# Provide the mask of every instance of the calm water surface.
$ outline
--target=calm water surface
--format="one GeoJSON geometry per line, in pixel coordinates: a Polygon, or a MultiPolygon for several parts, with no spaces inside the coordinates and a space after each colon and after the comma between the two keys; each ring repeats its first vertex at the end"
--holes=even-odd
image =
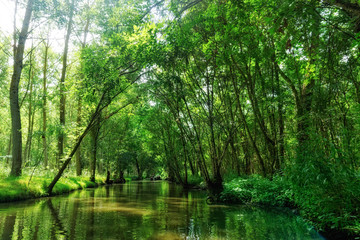
{"type": "Polygon", "coordinates": [[[300,218],[286,211],[241,206],[207,205],[205,201],[206,193],[199,191],[185,191],[181,187],[165,182],[131,182],[123,185],[105,186],[97,188],[73,192],[69,195],[8,204],[0,204],[0,239],[105,239],[196,239],[252,239],[256,240],[271,239],[323,239],[300,218]]]}

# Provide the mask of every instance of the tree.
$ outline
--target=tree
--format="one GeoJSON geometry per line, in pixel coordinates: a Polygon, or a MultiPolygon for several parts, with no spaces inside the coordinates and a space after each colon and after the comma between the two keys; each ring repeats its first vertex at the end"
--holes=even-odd
{"type": "Polygon", "coordinates": [[[42,128],[42,139],[44,155],[44,167],[47,168],[48,166],[48,152],[47,133],[46,135],[47,129],[47,81],[48,61],[48,55],[49,47],[50,47],[48,42],[44,42],[44,55],[43,74],[43,98],[42,115],[42,119],[43,123],[42,128]]]}
{"type": "Polygon", "coordinates": [[[75,0],[72,0],[70,5],[69,8],[69,20],[67,24],[67,29],[66,33],[64,50],[62,60],[62,69],[60,81],[60,115],[59,113],[60,119],[60,130],[58,138],[58,159],[60,165],[64,152],[64,148],[65,122],[66,98],[65,93],[65,82],[67,66],[68,51],[71,32],[73,22],[73,18],[75,5],[75,0]]]}
{"type": "Polygon", "coordinates": [[[27,40],[29,27],[32,13],[33,9],[33,0],[28,0],[24,19],[22,27],[16,47],[14,45],[14,52],[15,52],[13,72],[10,88],[10,106],[12,122],[12,166],[10,175],[15,176],[21,175],[22,165],[22,144],[21,123],[19,101],[19,84],[22,70],[23,66],[23,58],[26,40],[27,40]]]}

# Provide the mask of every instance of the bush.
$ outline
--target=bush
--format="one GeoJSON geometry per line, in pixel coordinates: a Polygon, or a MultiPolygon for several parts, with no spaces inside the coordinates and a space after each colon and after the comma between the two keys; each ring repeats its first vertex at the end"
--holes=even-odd
{"type": "Polygon", "coordinates": [[[299,206],[302,215],[313,222],[317,228],[322,230],[337,229],[341,230],[346,229],[359,234],[360,196],[360,179],[355,175],[354,171],[347,169],[343,166],[326,158],[319,156],[315,160],[305,156],[302,163],[299,163],[290,170],[291,174],[289,178],[293,187],[295,203],[299,206]]]}
{"type": "Polygon", "coordinates": [[[345,152],[342,152],[338,149],[330,142],[320,136],[314,135],[309,143],[302,146],[302,150],[287,168],[285,171],[291,184],[294,194],[294,201],[299,208],[301,215],[310,220],[319,229],[325,231],[344,231],[353,234],[360,234],[360,177],[352,165],[350,156],[345,152]]]}
{"type": "Polygon", "coordinates": [[[198,175],[188,175],[188,184],[191,186],[200,186],[200,185],[203,181],[202,177],[198,175]]]}
{"type": "Polygon", "coordinates": [[[264,205],[273,206],[293,206],[292,195],[292,191],[289,184],[281,177],[274,177],[272,181],[266,178],[256,175],[249,177],[239,177],[232,180],[224,184],[224,190],[221,194],[220,199],[225,202],[232,203],[248,203],[264,205]]]}

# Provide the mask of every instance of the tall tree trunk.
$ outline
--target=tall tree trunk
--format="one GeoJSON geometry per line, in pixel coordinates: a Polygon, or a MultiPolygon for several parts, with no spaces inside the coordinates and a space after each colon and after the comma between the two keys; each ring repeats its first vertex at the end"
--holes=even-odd
{"type": "Polygon", "coordinates": [[[30,128],[29,142],[28,147],[28,154],[27,158],[29,162],[32,159],[30,158],[31,154],[32,144],[34,128],[34,124],[36,109],[35,107],[32,111],[31,123],[30,128]]]}
{"type": "MultiPolygon", "coordinates": [[[[187,150],[186,145],[185,135],[185,131],[183,125],[180,114],[180,110],[179,103],[180,97],[173,105],[169,99],[166,100],[166,101],[171,112],[174,118],[178,128],[180,131],[180,138],[182,145],[184,157],[183,156],[184,162],[183,167],[184,165],[184,171],[185,175],[184,177],[184,181],[182,181],[182,182],[185,187],[188,183],[187,163],[188,162],[189,162],[187,150]]],[[[176,88],[176,94],[179,95],[178,90],[178,88],[176,88]]]]}
{"type": "Polygon", "coordinates": [[[138,180],[141,180],[142,178],[142,171],[140,165],[139,166],[138,156],[135,157],[135,162],[138,176],[138,180]]]}
{"type": "Polygon", "coordinates": [[[17,45],[17,27],[16,20],[17,14],[18,0],[15,0],[14,16],[13,21],[13,50],[14,62],[15,60],[17,45]]]}
{"type": "Polygon", "coordinates": [[[30,66],[29,71],[29,83],[30,87],[29,96],[28,118],[28,129],[27,138],[26,142],[23,156],[24,160],[24,164],[27,165],[28,157],[28,152],[30,147],[30,143],[32,135],[32,127],[31,129],[32,123],[32,104],[33,86],[33,70],[32,65],[33,51],[31,51],[30,56],[29,62],[30,66]]]}
{"type": "MultiPolygon", "coordinates": [[[[283,102],[282,98],[280,98],[278,104],[278,111],[279,117],[278,121],[279,127],[279,157],[277,163],[275,163],[275,167],[276,169],[280,169],[283,163],[285,155],[284,140],[284,134],[285,126],[283,114],[283,102]]],[[[282,91],[281,91],[279,74],[278,70],[275,65],[274,69],[278,95],[280,96],[282,95],[282,91]]]]}
{"type": "Polygon", "coordinates": [[[35,112],[32,108],[31,112],[31,116],[30,114],[29,117],[28,132],[27,139],[24,151],[24,156],[23,154],[24,160],[25,164],[23,165],[28,166],[31,160],[30,158],[31,154],[32,140],[34,123],[35,113],[35,112]]]}
{"type": "MultiPolygon", "coordinates": [[[[222,185],[222,177],[221,179],[220,169],[218,168],[218,164],[219,158],[216,147],[214,128],[214,104],[213,79],[210,83],[210,77],[206,77],[206,85],[207,83],[206,90],[206,97],[208,112],[208,121],[210,133],[210,152],[212,165],[213,175],[214,180],[211,180],[211,183],[216,183],[216,185],[219,185],[220,181],[222,185]]],[[[209,187],[212,185],[208,183],[209,187]]]]}
{"type": "Polygon", "coordinates": [[[161,132],[162,137],[161,137],[166,158],[166,168],[168,174],[168,178],[170,181],[174,181],[175,179],[175,175],[169,161],[170,157],[169,151],[167,146],[168,146],[167,142],[166,141],[165,132],[165,128],[163,128],[162,127],[161,132]]]}
{"type": "Polygon", "coordinates": [[[11,153],[12,147],[11,149],[12,145],[12,134],[10,133],[8,146],[7,153],[6,162],[8,165],[9,161],[10,157],[9,157],[11,153]]]}
{"type": "Polygon", "coordinates": [[[67,64],[68,51],[72,25],[73,19],[74,4],[75,0],[72,0],[70,8],[69,19],[65,41],[65,45],[63,55],[62,70],[60,82],[60,123],[61,129],[58,138],[58,166],[60,166],[62,157],[63,157],[64,151],[64,139],[65,133],[64,135],[65,127],[65,112],[66,108],[65,106],[66,102],[65,89],[65,83],[67,64]]]}
{"type": "Polygon", "coordinates": [[[28,36],[28,31],[30,23],[32,13],[33,9],[33,0],[29,0],[26,8],[25,17],[23,23],[22,29],[19,36],[18,44],[15,51],[14,66],[12,78],[10,88],[10,107],[12,123],[12,134],[13,138],[12,153],[12,167],[10,175],[15,176],[20,176],[22,168],[22,142],[21,123],[19,101],[18,95],[19,91],[19,84],[22,70],[23,66],[23,58],[26,40],[28,36]]]}
{"type": "Polygon", "coordinates": [[[251,155],[249,151],[249,143],[248,138],[246,133],[246,129],[244,129],[240,137],[243,137],[243,139],[241,142],[241,146],[243,150],[244,156],[244,170],[246,175],[250,175],[252,172],[251,155]]]}
{"type": "Polygon", "coordinates": [[[297,133],[298,143],[301,150],[305,145],[305,144],[309,139],[309,129],[311,125],[310,118],[309,120],[309,115],[311,111],[311,106],[313,93],[314,81],[310,79],[310,80],[309,84],[304,84],[300,96],[300,104],[297,109],[297,116],[298,120],[297,127],[297,133]]]}
{"type": "Polygon", "coordinates": [[[180,115],[178,111],[178,113],[179,121],[177,122],[180,130],[180,137],[182,145],[184,156],[184,173],[185,171],[184,185],[187,185],[188,183],[187,163],[188,162],[190,162],[190,159],[188,158],[188,154],[187,152],[185,136],[183,127],[180,119],[180,115]]]}
{"type": "Polygon", "coordinates": [[[185,95],[183,95],[183,100],[185,104],[187,112],[189,116],[190,121],[193,127],[195,135],[198,145],[199,154],[196,155],[201,155],[196,159],[198,160],[197,164],[200,170],[201,174],[204,178],[206,182],[210,181],[210,178],[209,173],[207,169],[205,161],[204,152],[202,145],[202,140],[201,142],[200,134],[197,127],[195,126],[197,126],[193,118],[187,101],[185,95]]]}
{"type": "Polygon", "coordinates": [[[297,107],[297,118],[298,122],[297,127],[297,135],[299,147],[299,153],[301,154],[305,151],[309,141],[310,137],[310,133],[311,121],[310,114],[312,110],[312,103],[315,84],[315,68],[317,49],[319,42],[319,35],[320,17],[316,16],[315,21],[316,22],[315,27],[311,35],[310,42],[307,51],[308,56],[309,60],[308,64],[306,68],[306,73],[305,75],[306,81],[303,83],[299,92],[299,103],[297,107]]]}
{"type": "MultiPolygon", "coordinates": [[[[271,135],[268,130],[267,126],[264,119],[265,119],[262,113],[261,113],[257,98],[255,91],[256,83],[256,79],[252,76],[249,73],[247,79],[245,79],[247,84],[247,90],[253,111],[255,119],[259,126],[262,134],[264,138],[266,147],[268,151],[268,157],[271,167],[277,160],[278,162],[277,157],[278,155],[276,147],[276,137],[270,137],[271,135]]],[[[255,64],[255,70],[260,79],[262,79],[262,76],[259,64],[257,61],[255,64]]],[[[262,81],[262,89],[264,89],[264,81],[262,81]]],[[[266,95],[262,97],[266,98],[266,95]]],[[[272,172],[272,169],[269,170],[272,172]]]]}
{"type": "Polygon", "coordinates": [[[47,77],[48,57],[48,52],[49,46],[46,42],[45,47],[44,65],[43,70],[43,99],[42,116],[43,120],[42,133],[42,139],[44,155],[44,167],[46,168],[48,165],[48,152],[46,130],[47,132],[47,77]]]}
{"type": "MultiPolygon", "coordinates": [[[[80,135],[80,131],[79,130],[81,125],[81,121],[82,103],[82,99],[80,94],[78,93],[77,112],[77,120],[76,120],[78,131],[77,135],[79,136],[80,135]]],[[[81,157],[81,145],[80,145],[76,153],[75,158],[76,172],[77,176],[81,176],[82,172],[81,157]]],[[[82,45],[83,50],[84,49],[86,45],[86,41],[89,27],[90,21],[90,17],[88,16],[87,18],[85,27],[84,32],[84,37],[82,45]]],[[[80,77],[83,79],[83,76],[80,77]]]]}
{"type": "Polygon", "coordinates": [[[259,161],[261,169],[263,175],[266,176],[266,169],[264,161],[258,148],[256,143],[256,139],[253,137],[249,127],[247,123],[246,119],[240,100],[240,95],[235,77],[236,76],[231,76],[233,88],[235,93],[236,103],[238,107],[240,115],[240,119],[241,119],[245,127],[245,129],[251,142],[254,149],[257,157],[259,161]]]}
{"type": "Polygon", "coordinates": [[[97,159],[97,151],[98,139],[100,127],[100,121],[99,117],[94,121],[96,121],[95,124],[90,131],[90,149],[91,147],[90,154],[90,181],[95,182],[96,169],[97,159]]]}

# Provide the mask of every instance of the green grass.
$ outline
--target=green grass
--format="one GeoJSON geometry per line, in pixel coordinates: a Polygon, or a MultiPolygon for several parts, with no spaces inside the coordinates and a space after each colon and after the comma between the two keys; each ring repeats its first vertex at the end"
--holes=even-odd
{"type": "MultiPolygon", "coordinates": [[[[22,176],[20,177],[11,177],[0,179],[0,202],[8,202],[28,199],[48,196],[46,189],[52,180],[52,177],[32,177],[30,181],[30,176],[22,176]]],[[[75,190],[79,189],[96,187],[96,185],[105,183],[105,177],[97,177],[97,183],[90,182],[88,177],[62,177],[53,188],[53,194],[56,195],[66,193],[75,190]]]]}

